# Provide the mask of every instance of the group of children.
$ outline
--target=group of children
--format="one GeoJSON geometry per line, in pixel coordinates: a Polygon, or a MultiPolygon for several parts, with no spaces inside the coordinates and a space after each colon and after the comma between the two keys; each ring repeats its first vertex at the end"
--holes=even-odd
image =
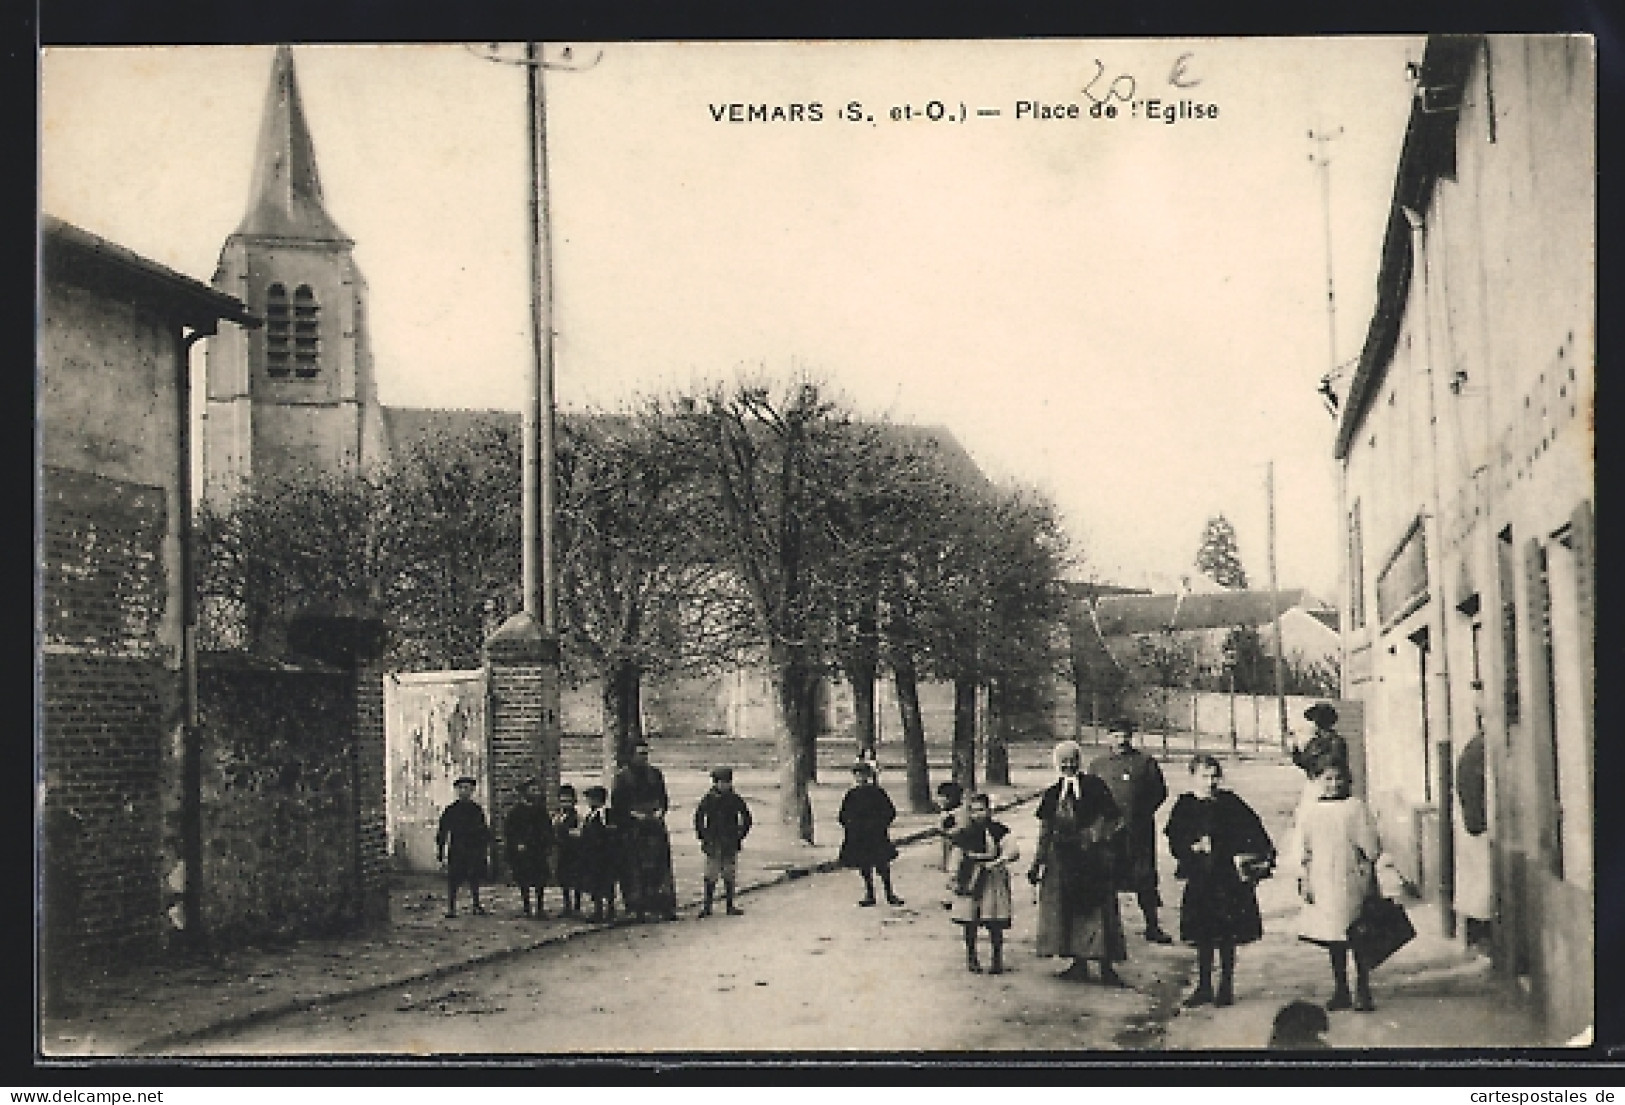
{"type": "MultiPolygon", "coordinates": [[[[584,916],[583,901],[592,901],[590,922],[615,921],[617,886],[625,897],[624,828],[608,805],[609,790],[597,784],[580,791],[588,806],[584,815],[578,810],[576,787],[563,783],[558,792],[558,810],[550,815],[540,796],[540,782],[529,778],[520,784],[516,801],[503,820],[503,843],[511,879],[520,891],[524,915],[545,919],[544,888],[556,884],[562,893],[560,916],[584,916]]],[[[733,789],[731,768],[719,767],[711,771],[712,787],[695,808],[694,827],[706,859],[701,917],[711,915],[717,882],[722,884],[727,915],[743,914],[735,904],[738,854],[753,822],[748,806],[733,789]]],[[[488,879],[491,831],[483,809],[473,797],[478,782],[470,775],[455,780],[456,799],[443,810],[436,837],[437,854],[447,873],[447,918],[456,917],[458,891],[467,884],[474,914],[487,914],[480,898],[480,884],[488,879]]]]}
{"type": "MultiPolygon", "coordinates": [[[[607,813],[608,789],[597,785],[585,788],[586,814],[578,812],[576,789],[567,783],[559,788],[559,811],[550,815],[541,800],[539,783],[532,778],[520,783],[517,800],[503,821],[503,841],[511,877],[520,890],[524,915],[545,918],[544,887],[555,884],[562,890],[561,915],[581,915],[585,899],[593,901],[592,921],[614,919],[618,861],[614,831],[607,813]]],[[[445,865],[447,880],[447,918],[456,917],[458,890],[467,884],[474,914],[486,914],[480,899],[480,885],[487,880],[491,833],[483,808],[472,798],[477,784],[473,776],[461,776],[454,784],[457,798],[442,812],[436,838],[438,860],[445,865]]]]}
{"type": "MultiPolygon", "coordinates": [[[[549,817],[537,780],[522,782],[517,800],[503,821],[503,840],[511,878],[520,889],[524,915],[545,918],[544,887],[557,884],[562,892],[561,916],[581,916],[584,899],[592,899],[592,922],[614,921],[616,888],[623,884],[621,831],[603,786],[585,787],[586,814],[578,812],[576,788],[566,783],[559,788],[559,809],[549,817]]],[[[984,794],[965,796],[957,783],[945,782],[936,789],[943,846],[942,867],[950,876],[952,919],[963,928],[968,970],[982,974],[977,945],[979,931],[987,930],[993,957],[987,973],[1004,973],[1003,937],[1012,920],[1008,864],[1019,856],[1007,826],[992,819],[990,798],[984,794]]],[[[897,812],[871,764],[862,760],[854,767],[854,785],[845,795],[838,817],[844,831],[840,862],[859,871],[865,884],[860,906],[878,905],[873,878],[878,874],[887,904],[903,905],[892,884],[890,865],[898,853],[888,834],[897,812]]],[[[727,915],[743,914],[735,903],[738,854],[753,822],[749,807],[733,788],[733,770],[722,766],[711,771],[712,786],[695,808],[694,829],[705,857],[703,917],[712,915],[717,883],[721,882],[727,915]]],[[[479,895],[491,838],[483,809],[472,799],[477,780],[465,775],[455,782],[457,797],[443,812],[436,840],[440,860],[447,866],[447,917],[455,917],[458,891],[468,884],[474,913],[486,914],[479,895]]]]}

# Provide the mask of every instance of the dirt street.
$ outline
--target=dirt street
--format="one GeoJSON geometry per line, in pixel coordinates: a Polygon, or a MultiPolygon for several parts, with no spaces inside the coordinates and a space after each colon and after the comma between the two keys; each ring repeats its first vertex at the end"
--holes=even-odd
{"type": "MultiPolygon", "coordinates": [[[[344,1053],[550,1053],[751,1050],[963,1051],[1012,1049],[1052,1051],[1159,1048],[1192,969],[1191,949],[1150,945],[1140,935],[1141,919],[1130,895],[1121,897],[1131,959],[1120,969],[1131,988],[1119,990],[1055,979],[1065,961],[1037,959],[1033,952],[1035,910],[1024,872],[1035,829],[1031,802],[999,815],[1019,833],[1025,855],[1017,864],[1015,923],[1007,940],[1007,975],[973,975],[964,969],[959,929],[948,919],[939,850],[934,841],[906,848],[894,869],[903,907],[858,908],[861,882],[852,871],[808,876],[741,897],[746,916],[698,918],[688,909],[678,922],[612,928],[439,980],[290,1016],[183,1048],[191,1054],[344,1053]]],[[[1275,768],[1237,781],[1276,830],[1294,794],[1292,775],[1275,768]]],[[[1163,856],[1164,898],[1176,904],[1178,890],[1167,855],[1163,856]]],[[[447,924],[475,928],[489,919],[464,916],[447,924]]],[[[1177,768],[1169,772],[1173,790],[1184,785],[1177,768]]],[[[1177,924],[1177,911],[1170,907],[1165,925],[1177,924]]]]}

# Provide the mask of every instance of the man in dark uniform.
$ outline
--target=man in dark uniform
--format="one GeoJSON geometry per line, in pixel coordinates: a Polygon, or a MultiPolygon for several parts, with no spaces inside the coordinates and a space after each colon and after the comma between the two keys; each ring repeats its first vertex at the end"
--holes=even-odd
{"type": "Polygon", "coordinates": [[[482,915],[487,912],[479,900],[480,882],[486,878],[491,833],[482,807],[472,799],[477,781],[471,776],[462,776],[454,782],[457,797],[442,813],[436,837],[437,859],[446,865],[448,884],[447,918],[456,917],[456,897],[459,886],[466,881],[470,885],[473,913],[482,915]]]}
{"type": "Polygon", "coordinates": [[[1113,884],[1118,891],[1135,893],[1144,918],[1146,939],[1157,944],[1172,944],[1173,938],[1160,928],[1158,914],[1160,903],[1156,865],[1157,845],[1154,814],[1168,796],[1165,781],[1156,760],[1133,745],[1134,722],[1126,717],[1118,717],[1106,727],[1116,742],[1115,750],[1094,759],[1088,771],[1105,782],[1122,815],[1124,827],[1115,840],[1113,884]]]}

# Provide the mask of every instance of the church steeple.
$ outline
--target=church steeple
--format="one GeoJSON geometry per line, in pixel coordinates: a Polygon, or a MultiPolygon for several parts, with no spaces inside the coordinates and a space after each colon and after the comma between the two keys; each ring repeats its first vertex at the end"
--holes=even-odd
{"type": "Polygon", "coordinates": [[[314,151],[298,89],[291,50],[286,44],[276,48],[258,139],[250,201],[246,215],[236,231],[237,235],[346,242],[350,241],[324,210],[314,151]]]}

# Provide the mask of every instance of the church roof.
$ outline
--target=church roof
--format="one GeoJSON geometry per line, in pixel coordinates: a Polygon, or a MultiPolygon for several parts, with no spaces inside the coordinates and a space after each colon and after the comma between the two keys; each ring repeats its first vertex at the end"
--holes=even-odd
{"type": "MultiPolygon", "coordinates": [[[[497,428],[516,433],[520,430],[520,415],[517,411],[497,409],[382,407],[386,451],[390,453],[407,453],[429,442],[465,437],[488,428],[497,428]]],[[[883,423],[878,426],[889,441],[905,448],[935,455],[949,477],[967,486],[985,486],[987,479],[970,455],[945,426],[917,426],[883,423]]],[[[597,413],[559,412],[560,424],[590,420],[597,422],[620,419],[617,415],[597,413]]]]}
{"type": "Polygon", "coordinates": [[[324,208],[314,150],[298,89],[291,49],[286,45],[277,46],[259,132],[249,207],[236,233],[241,236],[286,238],[350,243],[349,239],[330,217],[324,208]]]}

